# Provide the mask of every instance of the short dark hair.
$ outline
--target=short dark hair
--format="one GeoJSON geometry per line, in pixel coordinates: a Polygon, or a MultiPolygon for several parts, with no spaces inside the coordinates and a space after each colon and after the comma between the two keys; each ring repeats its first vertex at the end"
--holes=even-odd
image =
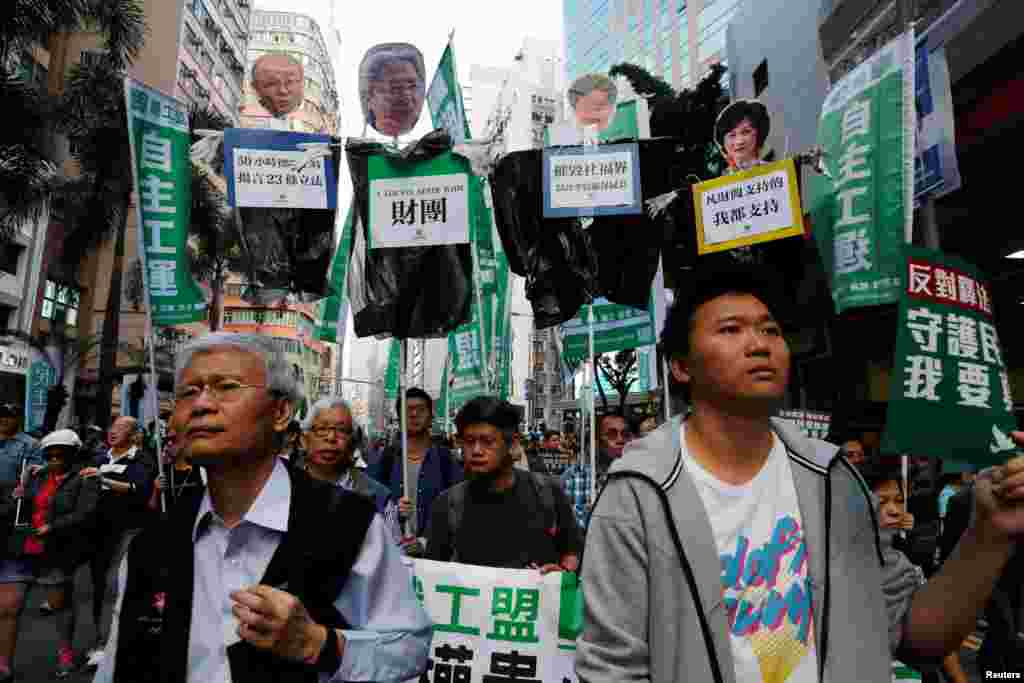
{"type": "Polygon", "coordinates": [[[697,310],[707,302],[726,294],[749,294],[760,300],[779,322],[784,316],[782,297],[775,281],[763,267],[739,263],[728,260],[701,267],[695,273],[693,279],[678,290],[666,317],[659,344],[661,352],[669,359],[687,354],[689,350],[689,337],[697,310]]]}
{"type": "MultiPolygon", "coordinates": [[[[433,400],[429,394],[426,391],[419,387],[409,387],[406,391],[405,397],[407,402],[412,399],[420,399],[426,402],[431,414],[433,414],[433,400]]],[[[396,399],[395,408],[396,413],[401,419],[402,413],[401,407],[402,403],[401,397],[396,399]]]]}
{"type": "Polygon", "coordinates": [[[554,436],[561,436],[560,432],[556,430],[547,430],[544,434],[544,439],[547,440],[554,436]]]}
{"type": "Polygon", "coordinates": [[[492,396],[480,396],[471,400],[463,406],[457,415],[455,421],[460,436],[468,426],[483,423],[493,425],[503,434],[506,446],[510,446],[519,424],[519,415],[515,408],[507,402],[492,396]]]}
{"type": "Polygon", "coordinates": [[[903,489],[901,464],[898,462],[893,462],[884,460],[877,460],[866,464],[861,467],[861,472],[870,489],[875,492],[879,486],[888,481],[897,481],[901,491],[905,495],[903,489]]]}
{"type": "Polygon", "coordinates": [[[724,148],[724,141],[726,134],[734,129],[745,119],[749,120],[757,132],[757,144],[759,148],[763,146],[770,131],[770,119],[766,106],[754,100],[737,100],[723,109],[715,123],[714,138],[719,147],[724,148]]]}

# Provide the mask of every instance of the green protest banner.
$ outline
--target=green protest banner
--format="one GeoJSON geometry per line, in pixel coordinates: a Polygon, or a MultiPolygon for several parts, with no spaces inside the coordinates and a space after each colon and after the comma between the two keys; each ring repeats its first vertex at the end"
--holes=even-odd
{"type": "Polygon", "coordinates": [[[389,346],[388,362],[385,377],[385,394],[388,399],[392,400],[398,397],[401,356],[401,342],[397,339],[392,339],[389,346]]]}
{"type": "Polygon", "coordinates": [[[341,237],[332,263],[329,278],[329,287],[330,295],[316,304],[315,312],[316,324],[314,332],[314,339],[337,343],[344,341],[348,307],[347,279],[355,225],[358,220],[357,213],[350,207],[342,229],[341,237]]]}
{"type": "Polygon", "coordinates": [[[808,183],[805,203],[812,218],[812,228],[826,272],[830,277],[833,297],[838,314],[850,308],[894,303],[899,299],[903,244],[907,241],[912,219],[914,140],[914,43],[912,30],[889,43],[834,85],[824,101],[818,132],[818,145],[824,150],[827,175],[813,174],[808,183]]]}
{"type": "MultiPolygon", "coordinates": [[[[478,309],[475,300],[471,305],[471,320],[458,328],[448,336],[449,362],[446,368],[446,376],[442,384],[442,390],[448,393],[446,402],[448,414],[454,416],[466,402],[477,396],[487,394],[487,389],[484,372],[484,357],[480,336],[481,327],[478,321],[478,309]]],[[[444,412],[444,400],[440,409],[444,412]]]]}
{"type": "MultiPolygon", "coordinates": [[[[619,351],[654,344],[655,338],[653,318],[650,312],[629,306],[611,303],[606,298],[597,298],[593,304],[594,316],[594,353],[599,354],[619,351]]],[[[584,308],[575,317],[561,326],[563,356],[568,363],[574,364],[587,359],[588,352],[588,329],[584,308]]]]}
{"type": "Polygon", "coordinates": [[[466,118],[461,88],[458,82],[455,64],[453,45],[449,42],[442,56],[427,93],[427,100],[434,128],[444,128],[451,137],[454,144],[461,144],[470,139],[471,135],[468,122],[466,118]]]}
{"type": "Polygon", "coordinates": [[[207,303],[202,291],[192,277],[186,257],[186,246],[191,206],[191,185],[190,136],[187,119],[187,105],[127,77],[124,81],[128,128],[133,161],[133,172],[138,198],[136,202],[139,252],[153,325],[172,325],[204,321],[207,316],[207,303]]]}
{"type": "Polygon", "coordinates": [[[985,465],[1004,461],[1015,447],[1007,434],[1016,427],[1009,380],[994,322],[989,286],[976,268],[964,261],[937,251],[908,247],[900,302],[892,384],[882,445],[884,452],[924,455],[985,465]]]}
{"type": "Polygon", "coordinates": [[[433,672],[439,671],[439,665],[449,667],[452,674],[444,680],[478,683],[511,680],[554,681],[574,683],[578,680],[574,671],[576,640],[582,630],[583,615],[581,593],[576,574],[569,572],[553,572],[545,575],[526,569],[502,569],[417,559],[412,564],[414,591],[435,625],[431,650],[433,672]]]}

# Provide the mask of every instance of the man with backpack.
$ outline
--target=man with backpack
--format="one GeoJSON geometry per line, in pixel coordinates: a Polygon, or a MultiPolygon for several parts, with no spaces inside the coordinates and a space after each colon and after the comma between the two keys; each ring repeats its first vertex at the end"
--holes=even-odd
{"type": "Polygon", "coordinates": [[[582,542],[572,509],[557,479],[516,468],[512,447],[518,444],[518,415],[511,405],[495,397],[477,397],[465,405],[456,418],[456,424],[463,447],[466,481],[444,492],[432,505],[426,553],[428,559],[502,568],[537,568],[543,573],[562,570],[576,571],[582,542]]]}

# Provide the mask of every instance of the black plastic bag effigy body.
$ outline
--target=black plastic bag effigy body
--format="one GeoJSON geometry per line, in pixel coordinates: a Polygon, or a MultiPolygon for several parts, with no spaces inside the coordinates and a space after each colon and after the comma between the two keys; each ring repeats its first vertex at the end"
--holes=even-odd
{"type": "MultiPolygon", "coordinates": [[[[575,316],[581,306],[601,295],[616,303],[646,309],[664,238],[665,227],[662,220],[649,217],[645,211],[637,215],[595,216],[586,230],[578,218],[543,218],[543,152],[538,149],[510,153],[501,159],[490,177],[496,223],[512,272],[526,277],[526,295],[533,306],[535,327],[544,328],[565,322],[575,316]]],[[[642,200],[646,201],[678,187],[681,181],[665,171],[680,142],[673,138],[638,140],[642,200]]]]}
{"type": "Polygon", "coordinates": [[[353,262],[348,281],[355,332],[358,337],[389,335],[401,339],[442,337],[469,318],[472,295],[472,258],[469,244],[370,249],[368,160],[375,155],[385,155],[391,159],[414,164],[450,151],[452,142],[446,132],[434,131],[400,152],[380,143],[363,140],[350,140],[345,148],[359,220],[353,248],[353,262]]]}

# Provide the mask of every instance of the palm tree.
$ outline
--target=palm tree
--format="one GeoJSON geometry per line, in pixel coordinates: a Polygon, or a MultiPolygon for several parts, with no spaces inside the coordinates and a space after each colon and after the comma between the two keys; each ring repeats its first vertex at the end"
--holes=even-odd
{"type": "Polygon", "coordinates": [[[0,4],[0,101],[4,102],[4,125],[0,127],[0,200],[0,240],[9,241],[21,226],[38,220],[43,206],[53,188],[55,178],[54,151],[48,129],[48,104],[46,96],[26,80],[21,69],[22,58],[34,45],[43,44],[55,33],[79,25],[87,14],[88,0],[7,0],[0,4]]]}
{"type": "Polygon", "coordinates": [[[61,188],[67,233],[62,260],[73,267],[82,254],[114,233],[114,255],[101,340],[99,399],[96,418],[99,426],[106,429],[110,421],[112,392],[117,358],[126,228],[133,186],[131,155],[123,91],[123,78],[126,70],[143,46],[146,32],[143,10],[139,0],[104,0],[90,5],[90,16],[105,36],[105,51],[100,59],[73,67],[57,109],[57,128],[75,143],[74,157],[83,172],[61,188]]]}
{"type": "MultiPolygon", "coordinates": [[[[199,280],[208,282],[212,293],[209,311],[209,323],[211,332],[219,330],[223,319],[223,292],[228,273],[239,269],[241,265],[241,251],[236,214],[228,207],[224,194],[214,183],[207,170],[192,164],[191,206],[188,253],[192,275],[199,280]]],[[[213,109],[196,107],[189,111],[189,125],[195,142],[198,130],[222,130],[232,124],[213,109]]]]}

